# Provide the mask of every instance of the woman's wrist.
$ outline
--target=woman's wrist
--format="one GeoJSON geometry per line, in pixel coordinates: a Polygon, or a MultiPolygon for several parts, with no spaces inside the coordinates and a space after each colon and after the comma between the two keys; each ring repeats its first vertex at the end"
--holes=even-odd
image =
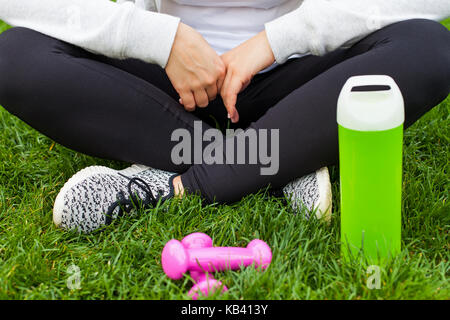
{"type": "Polygon", "coordinates": [[[257,47],[259,52],[259,54],[261,54],[260,64],[258,72],[268,67],[274,63],[275,62],[275,58],[271,47],[266,34],[265,30],[255,36],[254,38],[257,43],[257,47]]]}

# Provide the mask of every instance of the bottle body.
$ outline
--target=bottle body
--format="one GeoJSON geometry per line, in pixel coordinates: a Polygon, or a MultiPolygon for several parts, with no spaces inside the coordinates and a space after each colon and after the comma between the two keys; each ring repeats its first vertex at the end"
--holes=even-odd
{"type": "Polygon", "coordinates": [[[404,104],[400,89],[391,77],[380,75],[351,77],[345,84],[339,97],[337,111],[339,148],[341,219],[341,254],[345,261],[362,253],[367,260],[374,263],[382,261],[398,253],[401,249],[401,207],[404,104]]]}
{"type": "Polygon", "coordinates": [[[339,126],[340,170],[341,228],[341,249],[343,257],[357,256],[362,248],[365,257],[373,261],[394,255],[401,250],[401,200],[402,178],[402,156],[403,124],[395,128],[382,131],[358,131],[339,126]]]}

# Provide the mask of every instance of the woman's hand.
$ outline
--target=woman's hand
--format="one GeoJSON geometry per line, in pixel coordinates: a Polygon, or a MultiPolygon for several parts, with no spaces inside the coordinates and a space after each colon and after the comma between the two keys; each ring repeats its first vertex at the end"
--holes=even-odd
{"type": "Polygon", "coordinates": [[[211,100],[215,99],[219,92],[225,76],[225,66],[222,60],[201,35],[192,28],[180,22],[177,32],[165,70],[173,86],[180,96],[180,102],[187,111],[194,111],[196,107],[206,107],[211,100]]]}
{"type": "Polygon", "coordinates": [[[275,60],[274,56],[266,35],[265,30],[237,47],[222,55],[222,59],[226,67],[226,75],[220,92],[230,119],[234,123],[239,122],[239,116],[236,107],[237,95],[247,87],[254,75],[271,65],[275,60]]]}

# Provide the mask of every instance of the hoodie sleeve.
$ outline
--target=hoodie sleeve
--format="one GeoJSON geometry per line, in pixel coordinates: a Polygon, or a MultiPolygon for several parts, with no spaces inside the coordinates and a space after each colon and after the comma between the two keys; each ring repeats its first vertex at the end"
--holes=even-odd
{"type": "Polygon", "coordinates": [[[180,19],[169,15],[147,11],[136,6],[131,2],[116,3],[106,0],[0,0],[0,19],[13,26],[19,26],[29,28],[96,53],[119,59],[134,58],[159,65],[164,68],[167,63],[180,19]]]}
{"type": "Polygon", "coordinates": [[[378,29],[393,23],[409,19],[420,18],[435,20],[442,20],[450,15],[450,0],[444,0],[309,0],[305,0],[299,8],[266,24],[265,27],[267,36],[275,57],[278,63],[284,63],[288,57],[296,53],[311,53],[315,55],[322,55],[343,46],[349,46],[378,29]]]}

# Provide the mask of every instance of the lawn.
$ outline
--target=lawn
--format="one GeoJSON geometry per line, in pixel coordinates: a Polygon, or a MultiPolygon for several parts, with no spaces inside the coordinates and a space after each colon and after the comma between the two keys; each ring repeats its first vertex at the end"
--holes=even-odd
{"type": "MultiPolygon", "coordinates": [[[[121,220],[100,234],[83,235],[59,230],[52,224],[52,208],[54,199],[66,180],[79,170],[90,165],[105,165],[123,169],[126,164],[92,158],[67,149],[38,133],[0,107],[0,299],[184,299],[191,286],[190,280],[171,281],[163,273],[160,262],[160,254],[165,243],[172,238],[180,239],[187,234],[198,231],[207,233],[213,237],[215,245],[232,246],[245,246],[251,239],[260,238],[268,242],[274,254],[271,266],[264,274],[250,268],[239,271],[230,271],[215,275],[231,289],[220,298],[229,299],[450,299],[450,288],[447,278],[449,270],[449,159],[450,97],[432,110],[405,132],[403,190],[402,253],[381,269],[381,288],[370,290],[366,284],[368,278],[365,265],[357,262],[347,263],[341,261],[339,247],[339,181],[336,167],[330,168],[333,186],[333,219],[330,225],[314,220],[307,221],[299,215],[295,216],[277,199],[260,194],[249,196],[233,206],[201,206],[198,197],[188,197],[182,201],[172,200],[157,208],[141,211],[138,216],[121,220]],[[68,284],[79,284],[79,289],[69,290],[68,284]]],[[[0,22],[0,33],[7,26],[0,22]]],[[[450,29],[450,19],[444,22],[450,29]]]]}

